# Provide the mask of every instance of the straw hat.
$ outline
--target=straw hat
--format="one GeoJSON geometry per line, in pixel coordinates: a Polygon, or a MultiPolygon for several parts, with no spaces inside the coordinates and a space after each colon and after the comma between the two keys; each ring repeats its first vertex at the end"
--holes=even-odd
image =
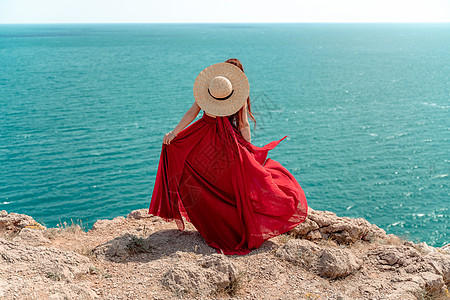
{"type": "Polygon", "coordinates": [[[195,80],[193,90],[195,100],[200,108],[209,114],[217,116],[228,116],[233,114],[240,110],[244,105],[249,95],[249,83],[247,78],[243,71],[238,67],[230,63],[222,62],[210,66],[201,71],[195,80]]]}

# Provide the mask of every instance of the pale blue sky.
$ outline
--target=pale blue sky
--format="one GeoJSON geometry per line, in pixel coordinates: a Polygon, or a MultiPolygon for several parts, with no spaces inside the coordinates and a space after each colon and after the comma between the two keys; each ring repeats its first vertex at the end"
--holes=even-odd
{"type": "Polygon", "coordinates": [[[182,22],[450,22],[450,0],[225,0],[106,0],[0,0],[0,23],[125,23],[182,22]]]}

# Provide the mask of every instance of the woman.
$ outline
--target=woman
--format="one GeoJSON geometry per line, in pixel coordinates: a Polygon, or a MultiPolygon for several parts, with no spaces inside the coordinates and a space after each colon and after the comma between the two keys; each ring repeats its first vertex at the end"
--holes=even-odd
{"type": "Polygon", "coordinates": [[[175,128],[164,136],[160,160],[149,210],[149,214],[158,215],[166,221],[175,220],[179,229],[184,230],[183,216],[187,221],[192,223],[208,244],[219,253],[244,255],[257,248],[265,241],[288,231],[303,222],[307,215],[307,203],[303,190],[291,173],[278,162],[267,157],[268,151],[274,148],[287,136],[260,147],[251,144],[250,128],[247,114],[256,123],[251,111],[248,80],[238,59],[230,59],[222,63],[214,64],[204,69],[197,77],[194,84],[194,103],[175,128]],[[201,109],[205,112],[201,118],[186,128],[196,117],[201,109]]]}

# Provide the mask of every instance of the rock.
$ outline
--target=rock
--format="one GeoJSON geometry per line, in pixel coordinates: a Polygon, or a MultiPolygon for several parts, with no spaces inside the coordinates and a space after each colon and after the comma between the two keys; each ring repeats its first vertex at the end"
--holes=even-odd
{"type": "Polygon", "coordinates": [[[366,254],[369,262],[370,262],[382,270],[394,270],[402,266],[408,266],[405,270],[409,273],[417,273],[421,271],[427,271],[431,270],[427,264],[424,261],[419,251],[412,247],[401,245],[381,245],[375,249],[369,250],[366,254]]]}
{"type": "Polygon", "coordinates": [[[323,277],[327,277],[333,279],[345,277],[352,273],[360,268],[362,264],[362,260],[358,258],[350,252],[346,250],[342,249],[334,248],[327,248],[323,250],[323,251],[318,262],[318,267],[319,275],[323,277]]]}
{"type": "Polygon", "coordinates": [[[421,273],[408,275],[404,275],[393,280],[395,289],[398,293],[403,295],[409,293],[420,295],[420,298],[435,299],[432,297],[445,292],[442,276],[429,272],[423,272],[421,273]]]}
{"type": "Polygon", "coordinates": [[[122,216],[118,216],[111,220],[107,219],[97,220],[93,225],[91,230],[102,230],[110,228],[111,229],[115,229],[115,227],[126,221],[126,218],[122,216]]]}
{"type": "Polygon", "coordinates": [[[178,262],[173,266],[169,267],[169,268],[164,274],[161,283],[170,290],[178,294],[189,294],[193,295],[206,293],[208,291],[212,290],[212,284],[209,283],[207,275],[202,268],[189,262],[178,262]]]}
{"type": "Polygon", "coordinates": [[[316,264],[318,258],[322,250],[319,246],[312,242],[307,240],[301,239],[290,239],[287,243],[277,249],[275,255],[290,262],[296,263],[302,266],[307,267],[311,267],[316,264]]]}
{"type": "Polygon", "coordinates": [[[170,257],[173,261],[190,260],[191,260],[195,258],[196,256],[195,254],[191,252],[177,251],[169,255],[169,259],[170,257]]]}
{"type": "Polygon", "coordinates": [[[434,252],[438,252],[438,249],[434,247],[429,246],[426,242],[420,242],[422,243],[415,244],[414,247],[425,254],[434,252]]]}
{"type": "Polygon", "coordinates": [[[317,272],[319,276],[330,278],[336,278],[345,277],[361,267],[362,261],[350,252],[347,250],[329,247],[323,248],[310,241],[301,239],[290,239],[287,243],[277,249],[275,253],[276,256],[291,262],[296,263],[308,269],[308,270],[317,272]]]}
{"type": "Polygon", "coordinates": [[[308,234],[310,232],[319,228],[319,227],[316,222],[312,221],[311,219],[307,217],[304,222],[303,222],[288,232],[295,236],[304,236],[308,234]]]}
{"type": "Polygon", "coordinates": [[[431,265],[437,274],[441,275],[445,284],[450,287],[450,255],[431,252],[431,253],[428,254],[424,256],[424,260],[430,265],[431,265]]]}
{"type": "Polygon", "coordinates": [[[448,244],[447,244],[439,248],[438,249],[439,252],[443,254],[447,254],[450,255],[450,243],[448,244]]]}
{"type": "Polygon", "coordinates": [[[70,291],[72,291],[71,296],[73,297],[67,297],[66,295],[65,299],[69,298],[70,300],[71,298],[75,299],[75,297],[79,297],[82,299],[96,299],[100,298],[98,296],[87,284],[83,283],[79,283],[77,284],[73,284],[71,288],[70,287],[70,291]]]}
{"type": "Polygon", "coordinates": [[[407,262],[405,264],[404,271],[405,269],[406,273],[412,273],[431,272],[436,272],[430,265],[423,261],[423,259],[418,259],[420,260],[410,260],[412,261],[407,260],[407,262]]]}
{"type": "Polygon", "coordinates": [[[312,230],[314,231],[310,231],[305,237],[310,240],[314,240],[323,239],[324,237],[320,231],[318,230],[312,230]]]}
{"type": "Polygon", "coordinates": [[[395,265],[400,266],[404,264],[405,256],[403,252],[401,247],[391,246],[386,246],[381,249],[379,249],[373,250],[371,254],[376,255],[377,261],[379,264],[392,266],[395,265]]]}
{"type": "Polygon", "coordinates": [[[0,264],[7,264],[16,272],[27,272],[27,274],[34,273],[37,275],[46,277],[51,276],[57,276],[61,278],[71,280],[75,275],[87,273],[93,265],[88,258],[72,251],[64,251],[56,248],[41,246],[34,247],[25,245],[12,241],[10,241],[0,238],[0,264]]]}
{"type": "Polygon", "coordinates": [[[386,238],[386,233],[384,230],[362,218],[352,219],[348,217],[339,217],[334,213],[327,211],[319,211],[309,208],[308,211],[308,216],[305,221],[290,231],[296,236],[303,237],[310,240],[325,238],[323,239],[331,238],[335,240],[339,243],[343,243],[347,244],[352,243],[358,240],[362,240],[369,241],[377,238],[382,239],[386,238]]]}
{"type": "Polygon", "coordinates": [[[322,234],[327,234],[334,239],[339,243],[345,243],[347,244],[355,242],[357,240],[363,240],[368,241],[375,237],[384,238],[386,234],[384,230],[373,224],[371,224],[366,220],[362,218],[352,219],[345,217],[338,217],[333,223],[326,227],[322,227],[319,229],[322,234]]]}
{"type": "Polygon", "coordinates": [[[234,281],[238,275],[238,271],[230,259],[226,255],[216,253],[200,258],[196,261],[179,261],[170,266],[169,268],[163,276],[161,282],[164,286],[176,293],[181,294],[194,296],[199,295],[208,295],[217,290],[223,289],[234,281]]]}
{"type": "Polygon", "coordinates": [[[422,287],[431,295],[435,295],[441,292],[444,286],[444,281],[442,277],[442,276],[429,272],[424,272],[420,274],[424,282],[422,287]]]}
{"type": "Polygon", "coordinates": [[[72,233],[51,235],[53,230],[35,230],[31,219],[1,210],[0,215],[4,229],[16,233],[4,235],[8,239],[0,239],[0,298],[11,299],[94,299],[99,297],[103,299],[204,299],[219,298],[215,292],[228,288],[238,292],[237,298],[248,299],[274,299],[281,295],[290,299],[321,297],[325,299],[414,299],[443,294],[443,300],[450,284],[449,244],[435,249],[424,243],[416,244],[411,241],[405,241],[390,233],[383,238],[383,233],[365,221],[337,216],[330,212],[320,212],[309,209],[310,217],[290,232],[292,238],[282,245],[283,239],[270,240],[258,250],[243,256],[225,256],[209,246],[191,223],[186,222],[186,227],[191,230],[179,231],[174,223],[166,222],[160,217],[147,214],[147,209],[141,209],[111,220],[98,220],[91,231],[84,235],[72,233]],[[241,287],[238,267],[247,274],[249,281],[241,287]],[[351,241],[371,241],[377,237],[384,239],[375,243],[359,242],[351,246],[351,241]],[[332,238],[346,246],[320,239],[332,238]],[[152,252],[148,255],[131,257],[140,252],[152,252]],[[67,250],[75,248],[86,256],[67,250]],[[115,263],[124,261],[132,257],[132,263],[115,263]],[[46,246],[48,242],[61,250],[46,246]],[[139,237],[133,234],[140,229],[139,237]],[[90,264],[89,256],[96,265],[90,264]],[[49,241],[44,236],[54,237],[49,241]]]}
{"type": "Polygon", "coordinates": [[[139,210],[134,210],[127,215],[127,218],[130,219],[137,219],[150,218],[155,217],[151,214],[148,214],[149,209],[137,209],[139,210]]]}
{"type": "Polygon", "coordinates": [[[8,296],[3,299],[42,299],[65,300],[69,299],[72,300],[78,300],[99,299],[99,296],[89,287],[89,283],[85,282],[68,282],[48,280],[43,281],[37,278],[32,281],[22,282],[16,279],[11,282],[14,288],[10,287],[10,288],[6,295],[8,296]]]}
{"type": "Polygon", "coordinates": [[[315,222],[318,226],[319,228],[321,227],[328,226],[335,222],[338,217],[335,213],[328,211],[317,211],[309,207],[308,208],[308,218],[315,222]]]}
{"type": "Polygon", "coordinates": [[[150,252],[152,247],[149,245],[148,240],[142,240],[131,234],[127,233],[125,235],[118,237],[103,244],[96,246],[91,252],[97,257],[101,257],[101,258],[116,262],[120,262],[129,257],[130,255],[141,252],[150,252]]]}
{"type": "Polygon", "coordinates": [[[24,214],[12,213],[8,214],[6,210],[2,210],[0,213],[0,231],[7,232],[18,232],[26,227],[30,227],[38,229],[45,229],[46,227],[38,223],[30,216],[24,214]]]}
{"type": "Polygon", "coordinates": [[[52,243],[51,242],[48,238],[44,237],[42,230],[28,228],[27,226],[20,231],[18,235],[13,238],[13,241],[20,243],[26,243],[27,245],[36,246],[40,246],[45,244],[52,243]]]}
{"type": "Polygon", "coordinates": [[[235,266],[227,256],[220,254],[211,254],[213,255],[204,256],[198,260],[199,265],[204,268],[208,268],[216,271],[222,274],[226,275],[227,279],[221,282],[216,280],[215,284],[220,287],[224,287],[230,282],[236,279],[238,271],[235,266]]]}
{"type": "Polygon", "coordinates": [[[5,279],[0,278],[0,297],[4,298],[3,297],[5,296],[6,292],[8,289],[9,285],[8,281],[4,280],[5,279]]]}

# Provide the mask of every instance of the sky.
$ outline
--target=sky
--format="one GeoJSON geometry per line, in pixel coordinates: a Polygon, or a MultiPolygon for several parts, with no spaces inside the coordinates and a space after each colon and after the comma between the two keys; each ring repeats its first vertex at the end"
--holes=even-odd
{"type": "Polygon", "coordinates": [[[0,23],[189,23],[193,22],[197,23],[212,22],[216,23],[279,22],[446,22],[450,22],[450,0],[156,0],[6,0],[0,0],[0,23]]]}

